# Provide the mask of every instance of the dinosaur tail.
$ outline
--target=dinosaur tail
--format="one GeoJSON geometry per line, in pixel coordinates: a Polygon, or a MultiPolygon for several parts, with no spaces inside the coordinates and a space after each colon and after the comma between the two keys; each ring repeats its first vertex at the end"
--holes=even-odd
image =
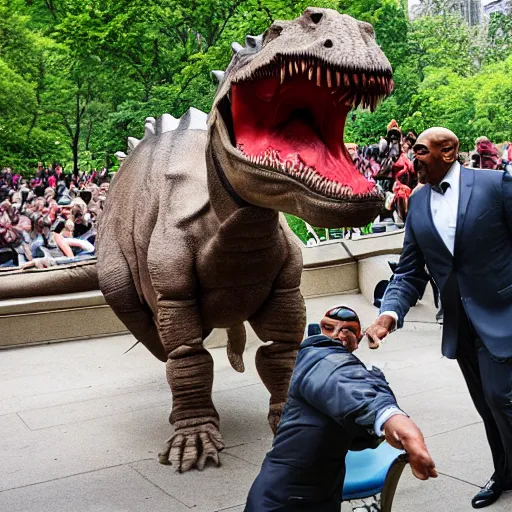
{"type": "Polygon", "coordinates": [[[245,368],[243,360],[243,354],[246,344],[246,333],[244,324],[242,323],[227,329],[228,338],[227,349],[227,353],[228,359],[233,369],[240,373],[244,373],[245,368]]]}

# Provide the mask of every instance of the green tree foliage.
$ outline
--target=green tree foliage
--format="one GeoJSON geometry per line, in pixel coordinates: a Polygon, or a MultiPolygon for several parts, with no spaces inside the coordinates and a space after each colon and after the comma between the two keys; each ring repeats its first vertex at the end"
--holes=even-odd
{"type": "MultiPolygon", "coordinates": [[[[216,84],[210,73],[212,69],[225,69],[231,57],[231,42],[243,43],[246,34],[259,34],[276,19],[290,19],[300,14],[312,2],[288,0],[78,0],[0,0],[0,166],[9,165],[20,169],[34,167],[38,160],[62,162],[69,169],[116,165],[114,152],[125,149],[127,136],[142,137],[144,118],[168,112],[179,118],[191,105],[208,112],[215,92],[216,84]]],[[[389,121],[394,117],[405,128],[419,131],[431,125],[446,125],[459,134],[465,149],[469,149],[477,136],[484,134],[498,142],[511,138],[511,127],[507,110],[511,97],[510,73],[512,48],[512,15],[494,14],[485,30],[468,27],[463,20],[440,7],[418,20],[409,22],[404,0],[318,0],[312,4],[338,10],[374,24],[377,39],[395,69],[395,93],[373,113],[358,111],[348,118],[346,140],[363,144],[376,142],[383,134],[389,121]]]]}
{"type": "Polygon", "coordinates": [[[346,132],[348,140],[364,144],[376,142],[385,132],[386,126],[392,118],[396,119],[404,130],[413,130],[417,133],[431,126],[445,126],[459,135],[463,151],[472,149],[476,138],[484,134],[496,142],[502,142],[511,138],[510,120],[507,111],[511,75],[509,58],[512,54],[512,15],[492,15],[489,26],[469,27],[460,16],[438,9],[436,13],[423,16],[407,24],[406,48],[402,59],[394,63],[395,92],[373,113],[359,111],[349,119],[346,132]]]}

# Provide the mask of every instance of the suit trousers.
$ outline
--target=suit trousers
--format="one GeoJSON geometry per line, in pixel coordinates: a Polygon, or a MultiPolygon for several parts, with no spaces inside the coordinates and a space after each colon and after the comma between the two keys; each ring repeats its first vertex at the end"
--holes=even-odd
{"type": "Polygon", "coordinates": [[[504,487],[512,487],[512,361],[502,361],[493,357],[485,347],[472,328],[470,328],[468,334],[459,337],[459,344],[457,350],[457,360],[462,372],[475,407],[482,418],[493,459],[495,471],[495,479],[504,487]]]}

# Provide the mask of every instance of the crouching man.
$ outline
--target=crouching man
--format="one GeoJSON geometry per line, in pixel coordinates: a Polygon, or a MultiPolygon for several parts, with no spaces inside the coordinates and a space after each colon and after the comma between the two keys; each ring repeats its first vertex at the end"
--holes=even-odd
{"type": "Polygon", "coordinates": [[[413,421],[399,409],[394,395],[380,370],[367,368],[353,353],[362,337],[359,318],[352,309],[341,306],[328,310],[321,322],[321,334],[308,337],[301,345],[289,389],[289,397],[282,416],[271,451],[267,454],[259,474],[250,490],[245,512],[293,512],[305,510],[312,512],[340,512],[345,474],[345,456],[349,450],[377,447],[383,435],[391,446],[407,451],[413,475],[422,480],[437,476],[434,463],[426,447],[423,436],[413,421]]]}

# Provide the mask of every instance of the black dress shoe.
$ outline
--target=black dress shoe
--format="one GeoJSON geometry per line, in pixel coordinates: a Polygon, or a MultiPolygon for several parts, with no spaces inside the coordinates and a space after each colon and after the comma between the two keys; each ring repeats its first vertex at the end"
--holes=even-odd
{"type": "Polygon", "coordinates": [[[486,507],[496,502],[501,495],[503,490],[499,483],[492,477],[483,488],[476,494],[472,500],[472,504],[473,508],[477,509],[486,507]]]}

